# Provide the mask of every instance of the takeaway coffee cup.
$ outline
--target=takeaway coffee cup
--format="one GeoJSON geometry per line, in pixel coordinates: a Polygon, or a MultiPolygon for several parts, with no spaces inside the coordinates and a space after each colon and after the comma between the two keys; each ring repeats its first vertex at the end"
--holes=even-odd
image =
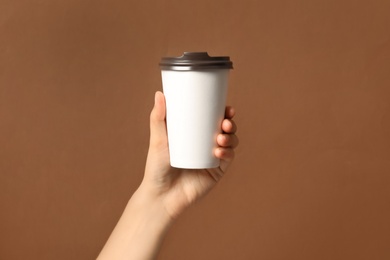
{"type": "Polygon", "coordinates": [[[229,70],[233,68],[229,57],[211,57],[205,52],[185,52],[181,57],[166,57],[162,58],[160,65],[162,76],[163,90],[166,100],[166,116],[170,161],[172,167],[180,168],[195,169],[214,168],[219,166],[220,160],[214,156],[214,151],[217,146],[216,138],[221,131],[221,124],[224,117],[228,84],[228,78],[229,70]]]}

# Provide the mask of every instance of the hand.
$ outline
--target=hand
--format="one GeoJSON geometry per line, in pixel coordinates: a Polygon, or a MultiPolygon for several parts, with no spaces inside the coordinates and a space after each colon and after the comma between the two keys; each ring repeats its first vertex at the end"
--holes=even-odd
{"type": "Polygon", "coordinates": [[[233,107],[226,107],[225,114],[225,118],[222,123],[222,129],[223,133],[218,135],[217,142],[219,146],[215,151],[215,156],[221,160],[219,167],[210,169],[181,169],[170,167],[168,144],[166,125],[165,119],[166,115],[165,106],[165,96],[160,92],[156,92],[155,97],[155,104],[150,116],[150,130],[151,132],[149,149],[145,171],[144,178],[138,192],[141,192],[161,202],[167,213],[171,219],[175,219],[186,208],[204,195],[223,177],[234,157],[234,149],[238,144],[238,139],[235,134],[236,130],[236,125],[232,119],[235,113],[233,107]]]}
{"type": "Polygon", "coordinates": [[[223,176],[234,157],[234,149],[238,144],[238,139],[235,134],[236,126],[232,119],[235,111],[230,107],[226,107],[225,118],[222,123],[222,134],[218,135],[217,142],[219,146],[215,151],[215,156],[221,159],[220,168],[208,169],[198,169],[194,170],[173,168],[170,165],[166,125],[165,120],[165,97],[160,91],[155,94],[155,104],[150,116],[150,126],[151,132],[149,149],[143,182],[131,198],[110,237],[97,259],[155,259],[164,236],[175,218],[186,208],[209,191],[223,176]]]}

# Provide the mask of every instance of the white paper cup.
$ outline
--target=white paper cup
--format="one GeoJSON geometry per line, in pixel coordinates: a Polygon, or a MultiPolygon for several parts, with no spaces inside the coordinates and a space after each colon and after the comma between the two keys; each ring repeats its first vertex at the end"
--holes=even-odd
{"type": "Polygon", "coordinates": [[[160,64],[162,71],[163,90],[166,100],[166,114],[170,160],[171,166],[178,168],[197,169],[214,168],[219,166],[220,160],[214,156],[214,152],[217,147],[216,137],[221,131],[221,124],[224,117],[228,84],[228,79],[229,71],[232,67],[229,57],[210,57],[205,53],[190,53],[186,52],[183,56],[175,58],[167,58],[164,64],[164,57],[160,64]]]}

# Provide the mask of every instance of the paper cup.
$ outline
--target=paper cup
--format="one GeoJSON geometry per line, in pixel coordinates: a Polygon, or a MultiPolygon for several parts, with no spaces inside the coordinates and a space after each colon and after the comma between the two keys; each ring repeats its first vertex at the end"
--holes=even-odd
{"type": "Polygon", "coordinates": [[[199,53],[185,52],[183,56],[174,58],[163,58],[160,64],[162,76],[163,90],[166,100],[166,116],[170,161],[171,166],[178,168],[197,169],[214,168],[219,166],[220,160],[214,156],[214,151],[218,146],[216,140],[218,134],[221,133],[221,124],[224,117],[228,84],[228,80],[229,70],[233,67],[229,57],[211,57],[206,53],[199,53]]]}

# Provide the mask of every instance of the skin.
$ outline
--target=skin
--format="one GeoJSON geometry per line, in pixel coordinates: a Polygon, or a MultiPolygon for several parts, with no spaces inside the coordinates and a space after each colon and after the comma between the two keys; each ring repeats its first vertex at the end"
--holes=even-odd
{"type": "Polygon", "coordinates": [[[233,120],[235,112],[232,107],[226,107],[224,119],[221,126],[222,134],[217,136],[217,142],[219,146],[215,151],[215,156],[221,159],[220,167],[211,169],[181,169],[170,167],[169,160],[168,143],[165,119],[166,114],[165,107],[165,99],[163,93],[156,92],[154,106],[150,116],[150,142],[143,181],[128,203],[120,219],[98,258],[99,259],[155,259],[165,235],[169,228],[185,209],[205,195],[212,189],[225,174],[234,157],[234,149],[239,142],[235,133],[237,128],[233,120]]]}

